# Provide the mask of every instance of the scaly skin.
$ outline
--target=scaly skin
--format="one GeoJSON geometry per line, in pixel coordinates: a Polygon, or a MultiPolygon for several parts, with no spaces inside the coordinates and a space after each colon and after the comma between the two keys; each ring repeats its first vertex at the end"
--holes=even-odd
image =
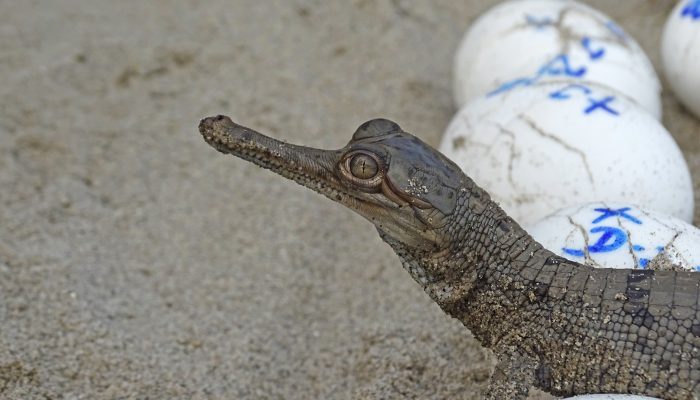
{"type": "Polygon", "coordinates": [[[557,256],[537,243],[450,160],[388,120],[372,120],[359,127],[347,147],[333,152],[282,143],[236,124],[224,115],[202,119],[199,129],[205,140],[220,152],[233,154],[302,184],[355,211],[374,224],[383,240],[395,250],[405,268],[444,311],[462,322],[483,345],[493,350],[499,359],[487,392],[487,399],[525,399],[532,385],[556,395],[596,393],[632,393],[676,400],[700,399],[700,273],[625,269],[594,269],[557,256]]]}

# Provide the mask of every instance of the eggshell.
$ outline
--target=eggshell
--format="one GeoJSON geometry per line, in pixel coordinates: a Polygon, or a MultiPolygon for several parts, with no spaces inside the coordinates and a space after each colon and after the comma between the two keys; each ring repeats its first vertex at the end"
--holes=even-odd
{"type": "Polygon", "coordinates": [[[658,119],[661,115],[660,83],[651,63],[638,44],[607,16],[585,5],[573,1],[555,0],[517,0],[504,2],[486,12],[473,24],[465,35],[456,53],[454,68],[454,95],[458,108],[476,98],[545,80],[558,79],[565,77],[604,84],[634,100],[658,119]]]}
{"type": "Polygon", "coordinates": [[[700,0],[685,0],[679,2],[668,18],[663,33],[661,45],[661,52],[665,75],[671,88],[677,97],[691,112],[700,118],[700,0]]]}
{"type": "Polygon", "coordinates": [[[447,129],[439,148],[481,186],[514,218],[522,223],[533,222],[554,211],[568,206],[601,199],[637,204],[690,222],[693,214],[693,192],[691,178],[683,156],[673,139],[658,121],[634,103],[603,86],[572,81],[561,81],[536,84],[473,101],[461,109],[454,117],[447,129]]]}
{"type": "Polygon", "coordinates": [[[596,267],[648,269],[670,269],[700,271],[700,229],[678,219],[623,203],[594,202],[563,209],[525,228],[529,233],[546,248],[565,258],[596,267]]]}

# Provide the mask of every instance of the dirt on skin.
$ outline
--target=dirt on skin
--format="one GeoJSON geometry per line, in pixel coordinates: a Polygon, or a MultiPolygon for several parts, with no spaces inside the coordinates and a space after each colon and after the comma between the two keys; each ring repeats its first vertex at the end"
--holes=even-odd
{"type": "MultiPolygon", "coordinates": [[[[424,1],[356,0],[339,2],[270,0],[208,1],[162,0],[125,2],[62,0],[43,2],[0,0],[0,331],[0,399],[222,398],[333,399],[358,398],[480,398],[494,361],[461,325],[441,312],[402,269],[397,258],[362,218],[307,190],[242,161],[213,152],[196,131],[201,117],[225,112],[239,122],[276,137],[324,148],[341,148],[359,124],[373,117],[387,117],[436,146],[454,111],[450,75],[454,50],[470,22],[496,1],[424,1]]],[[[590,3],[612,17],[642,44],[659,71],[658,45],[663,24],[674,0],[611,2],[599,0],[590,3]]],[[[696,198],[700,204],[700,125],[665,91],[664,122],[680,146],[692,171],[696,198]]],[[[537,392],[532,399],[550,399],[537,392]]]]}

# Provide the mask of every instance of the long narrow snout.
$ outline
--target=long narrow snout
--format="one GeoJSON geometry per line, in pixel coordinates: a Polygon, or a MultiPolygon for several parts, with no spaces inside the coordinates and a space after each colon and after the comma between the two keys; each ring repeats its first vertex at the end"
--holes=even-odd
{"type": "Polygon", "coordinates": [[[294,181],[306,187],[330,197],[342,188],[334,172],[337,163],[341,155],[341,151],[324,150],[290,144],[277,140],[235,123],[227,116],[219,115],[201,120],[199,130],[206,142],[221,152],[239,157],[294,181]]]}
{"type": "Polygon", "coordinates": [[[219,115],[201,120],[199,130],[206,142],[222,153],[231,154],[294,180],[306,186],[306,178],[303,182],[296,178],[313,177],[317,180],[335,180],[333,172],[338,156],[337,152],[317,149],[287,143],[271,138],[246,127],[236,124],[227,116],[219,115]]]}

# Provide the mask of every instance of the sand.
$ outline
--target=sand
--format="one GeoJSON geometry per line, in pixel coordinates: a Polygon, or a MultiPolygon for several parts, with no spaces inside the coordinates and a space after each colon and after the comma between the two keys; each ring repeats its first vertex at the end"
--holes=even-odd
{"type": "MultiPolygon", "coordinates": [[[[493,359],[459,323],[443,314],[401,268],[398,260],[365,220],[320,196],[247,163],[216,153],[201,140],[196,128],[201,117],[225,112],[241,123],[289,141],[325,148],[343,147],[358,124],[377,116],[389,117],[435,146],[455,110],[451,98],[452,55],[468,23],[496,1],[285,1],[128,1],[4,1],[0,6],[0,399],[334,399],[365,398],[476,399],[483,393],[493,359]]],[[[659,69],[658,43],[663,22],[673,0],[611,2],[600,0],[591,3],[613,17],[641,43],[659,69]]],[[[664,119],[692,168],[696,199],[700,198],[700,125],[666,92],[664,119]]]]}

